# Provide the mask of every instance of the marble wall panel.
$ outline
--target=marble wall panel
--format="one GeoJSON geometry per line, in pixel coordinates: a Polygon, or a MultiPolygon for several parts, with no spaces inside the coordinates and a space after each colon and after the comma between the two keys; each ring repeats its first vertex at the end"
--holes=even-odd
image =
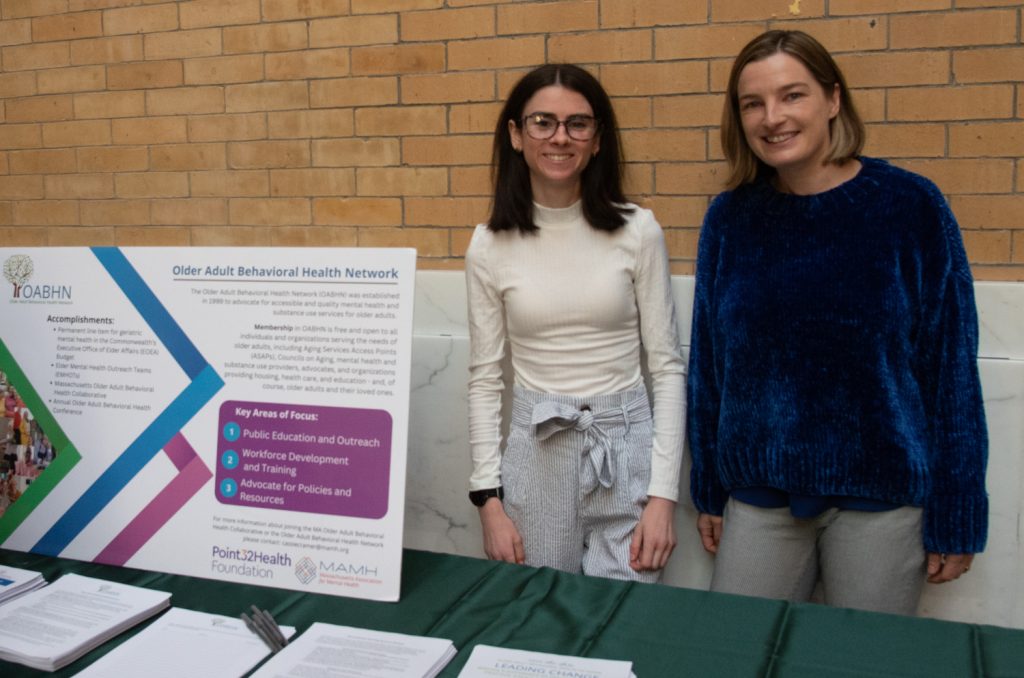
{"type": "MultiPolygon", "coordinates": [[[[478,518],[466,495],[470,465],[466,416],[466,380],[468,373],[468,334],[466,324],[464,279],[461,272],[426,272],[418,273],[414,330],[405,543],[406,547],[480,557],[484,556],[478,518]]],[[[930,617],[1024,628],[1024,471],[1024,283],[977,283],[976,288],[981,334],[980,366],[990,437],[988,485],[991,501],[989,547],[976,560],[969,575],[956,582],[939,586],[927,585],[919,612],[930,617]]],[[[679,546],[664,574],[665,584],[706,589],[713,561],[701,548],[694,527],[696,514],[687,497],[688,462],[683,462],[682,497],[676,516],[679,546]]],[[[673,278],[682,343],[688,343],[693,287],[692,276],[673,278]]]]}

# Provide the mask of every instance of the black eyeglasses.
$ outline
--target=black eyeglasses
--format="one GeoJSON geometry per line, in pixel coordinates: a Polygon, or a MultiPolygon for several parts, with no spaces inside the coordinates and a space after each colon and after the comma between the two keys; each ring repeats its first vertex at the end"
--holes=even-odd
{"type": "Polygon", "coordinates": [[[571,138],[578,141],[587,141],[593,138],[599,129],[599,121],[591,115],[573,115],[563,120],[559,120],[553,113],[534,113],[523,117],[521,123],[530,137],[539,140],[551,139],[556,133],[560,125],[564,125],[567,135],[571,138]]]}

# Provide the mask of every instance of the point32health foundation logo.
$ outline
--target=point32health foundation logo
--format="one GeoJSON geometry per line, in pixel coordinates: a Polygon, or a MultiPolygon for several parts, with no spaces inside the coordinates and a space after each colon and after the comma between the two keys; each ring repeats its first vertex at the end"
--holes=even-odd
{"type": "Polygon", "coordinates": [[[12,299],[20,301],[47,301],[70,302],[72,297],[72,289],[70,285],[39,284],[28,284],[36,270],[30,256],[22,254],[15,254],[5,260],[3,266],[3,276],[13,286],[12,299]]]}
{"type": "Polygon", "coordinates": [[[255,549],[228,547],[213,545],[211,552],[211,571],[222,575],[229,574],[262,579],[274,579],[275,575],[274,567],[289,567],[293,564],[291,557],[286,552],[268,552],[255,549]]]}

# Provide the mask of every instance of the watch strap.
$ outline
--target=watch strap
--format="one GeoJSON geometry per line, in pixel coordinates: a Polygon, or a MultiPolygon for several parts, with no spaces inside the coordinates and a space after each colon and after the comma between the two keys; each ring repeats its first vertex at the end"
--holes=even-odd
{"type": "Polygon", "coordinates": [[[479,507],[483,507],[489,498],[496,497],[503,502],[504,495],[503,488],[499,486],[500,487],[480,490],[469,491],[469,498],[473,505],[479,507]]]}

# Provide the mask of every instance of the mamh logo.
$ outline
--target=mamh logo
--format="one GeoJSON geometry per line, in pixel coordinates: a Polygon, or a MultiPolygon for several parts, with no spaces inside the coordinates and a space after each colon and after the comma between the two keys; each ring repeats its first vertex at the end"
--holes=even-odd
{"type": "Polygon", "coordinates": [[[13,299],[66,300],[71,300],[71,286],[63,285],[31,285],[27,284],[34,272],[34,266],[32,260],[28,255],[18,254],[10,256],[4,263],[3,268],[4,278],[13,285],[13,299]]]}
{"type": "Polygon", "coordinates": [[[295,567],[295,574],[298,580],[303,584],[309,584],[317,575],[317,569],[313,560],[308,557],[302,557],[297,563],[295,567]]]}
{"type": "Polygon", "coordinates": [[[325,573],[329,573],[337,575],[346,575],[368,577],[378,577],[378,569],[375,567],[371,567],[364,564],[356,564],[340,562],[327,562],[321,561],[319,565],[321,571],[325,573]]]}
{"type": "Polygon", "coordinates": [[[294,572],[298,580],[303,584],[309,584],[319,577],[319,583],[340,586],[358,586],[357,581],[366,581],[358,578],[375,579],[378,575],[378,568],[361,564],[320,560],[318,564],[308,557],[303,557],[296,564],[294,572]]]}

